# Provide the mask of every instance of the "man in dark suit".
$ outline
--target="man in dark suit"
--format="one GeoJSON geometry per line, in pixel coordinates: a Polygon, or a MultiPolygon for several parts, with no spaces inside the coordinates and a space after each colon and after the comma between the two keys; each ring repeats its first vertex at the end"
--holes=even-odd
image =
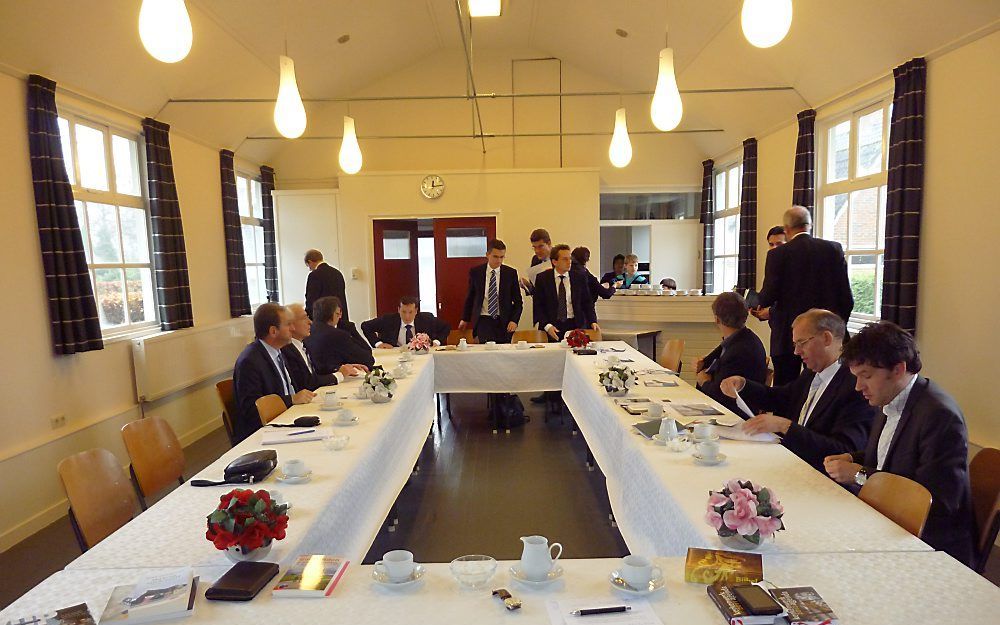
{"type": "Polygon", "coordinates": [[[534,253],[530,261],[529,269],[525,273],[520,279],[521,286],[526,296],[533,296],[534,283],[538,274],[550,267],[550,263],[552,244],[550,235],[546,229],[539,228],[532,231],[530,239],[534,253]]]}
{"type": "Polygon", "coordinates": [[[359,335],[354,323],[342,323],[342,306],[338,298],[331,296],[318,299],[314,306],[313,315],[315,322],[308,337],[304,340],[304,345],[311,357],[317,374],[322,375],[336,372],[354,375],[367,372],[374,364],[374,359],[370,345],[359,335]]]}
{"type": "Polygon", "coordinates": [[[316,394],[305,388],[297,389],[292,380],[281,351],[291,340],[291,315],[286,308],[276,303],[265,303],[260,305],[254,315],[254,327],[256,340],[246,346],[236,360],[233,373],[234,393],[237,409],[234,426],[235,437],[241,441],[263,426],[255,404],[257,399],[272,394],[281,396],[286,406],[309,403],[316,394]]]}
{"type": "Polygon", "coordinates": [[[308,315],[312,314],[313,306],[321,297],[332,296],[338,297],[342,307],[342,326],[349,322],[348,307],[346,297],[346,286],[343,274],[336,268],[324,262],[322,253],[315,249],[310,249],[305,256],[305,264],[309,267],[310,273],[307,279],[305,297],[305,310],[308,315]]]}
{"type": "Polygon", "coordinates": [[[447,341],[451,326],[428,312],[419,312],[419,298],[412,296],[403,296],[399,302],[398,312],[371,319],[362,323],[361,330],[373,347],[390,349],[408,344],[416,334],[423,333],[427,334],[435,345],[439,345],[447,341]]]}
{"type": "Polygon", "coordinates": [[[600,280],[601,283],[605,283],[617,288],[624,281],[625,263],[625,255],[618,253],[613,258],[613,270],[604,274],[600,280]]]}
{"type": "Polygon", "coordinates": [[[539,273],[535,281],[533,302],[534,320],[540,329],[546,332],[552,340],[558,342],[566,331],[576,329],[592,329],[599,330],[593,299],[589,291],[586,278],[579,272],[571,272],[572,258],[569,245],[559,244],[552,248],[552,268],[539,273]]]}
{"type": "Polygon", "coordinates": [[[512,334],[516,329],[522,312],[523,304],[516,270],[503,264],[507,247],[501,240],[495,239],[490,242],[486,257],[488,262],[472,268],[469,274],[469,288],[465,302],[462,319],[459,323],[459,329],[463,330],[471,323],[473,327],[473,334],[482,343],[493,341],[500,343],[510,343],[512,334]]]}
{"type": "Polygon", "coordinates": [[[796,381],[788,385],[771,387],[736,376],[724,379],[721,384],[721,391],[734,399],[738,392],[751,408],[769,411],[749,419],[743,426],[743,431],[750,435],[767,432],[777,434],[787,448],[820,471],[824,470],[823,459],[831,455],[854,451],[865,446],[875,411],[855,388],[856,378],[839,361],[846,333],[846,323],[837,315],[829,311],[814,309],[800,315],[793,323],[793,343],[806,368],[796,381]]]}
{"type": "Polygon", "coordinates": [[[615,292],[615,287],[608,283],[602,283],[591,273],[587,267],[591,255],[589,248],[581,246],[572,250],[571,254],[573,261],[571,271],[579,271],[586,277],[589,290],[595,303],[599,297],[605,299],[610,299],[615,292]]]}
{"type": "Polygon", "coordinates": [[[826,457],[825,470],[839,483],[862,485],[874,472],[883,471],[903,476],[922,484],[932,495],[931,507],[920,537],[936,550],[945,551],[968,566],[974,558],[973,518],[968,470],[968,444],[966,424],[960,408],[951,396],[929,379],[918,375],[922,365],[916,343],[910,334],[895,324],[884,321],[866,326],[845,345],[842,360],[857,378],[857,388],[872,405],[883,410],[874,420],[867,445],[863,450],[826,457]]]}
{"type": "Polygon", "coordinates": [[[801,362],[792,347],[791,329],[792,321],[801,314],[813,308],[830,310],[848,322],[854,303],[843,250],[839,243],[812,237],[809,233],[812,225],[809,211],[801,206],[794,206],[784,213],[783,221],[787,243],[768,250],[763,286],[759,294],[759,306],[754,312],[759,319],[773,318],[771,338],[771,356],[775,371],[775,385],[791,384],[799,374],[801,362]],[[774,306],[769,315],[763,310],[774,306]]]}
{"type": "Polygon", "coordinates": [[[729,291],[721,293],[713,302],[712,307],[716,325],[723,338],[722,343],[706,356],[696,361],[697,388],[735,413],[742,416],[736,405],[735,400],[725,395],[720,388],[721,382],[727,378],[737,375],[754,382],[761,383],[765,381],[767,371],[765,350],[761,341],[753,331],[746,327],[748,312],[744,298],[737,293],[729,291]]]}
{"type": "Polygon", "coordinates": [[[306,313],[302,304],[294,303],[286,306],[292,316],[291,331],[291,342],[281,350],[293,382],[296,388],[306,388],[313,391],[322,386],[336,385],[348,377],[360,375],[364,369],[351,364],[343,364],[332,373],[319,373],[308,348],[303,343],[311,334],[312,322],[306,313]]]}

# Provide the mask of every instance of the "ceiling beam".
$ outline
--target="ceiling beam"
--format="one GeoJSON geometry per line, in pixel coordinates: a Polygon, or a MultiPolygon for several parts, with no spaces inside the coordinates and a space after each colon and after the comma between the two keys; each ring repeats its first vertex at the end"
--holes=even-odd
{"type": "MultiPolygon", "coordinates": [[[[515,133],[476,133],[471,136],[467,134],[435,134],[413,135],[359,135],[358,140],[387,139],[459,139],[478,138],[484,141],[488,138],[512,138],[609,136],[613,133],[607,131],[598,132],[561,132],[515,133]]],[[[705,133],[717,133],[724,132],[724,129],[716,128],[700,129],[676,130],[665,132],[656,130],[644,131],[629,131],[629,136],[644,135],[667,135],[705,133]]],[[[335,135],[300,136],[293,141],[304,140],[342,140],[343,136],[335,135]]],[[[249,136],[244,140],[260,140],[264,141],[279,140],[290,140],[282,136],[275,135],[271,136],[249,136]]]]}

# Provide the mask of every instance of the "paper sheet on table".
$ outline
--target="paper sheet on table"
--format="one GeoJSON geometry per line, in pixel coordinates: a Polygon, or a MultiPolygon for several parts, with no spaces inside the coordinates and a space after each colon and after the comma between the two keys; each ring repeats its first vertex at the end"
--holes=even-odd
{"type": "MultiPolygon", "coordinates": [[[[719,437],[734,440],[740,440],[757,442],[776,443],[780,440],[774,433],[762,433],[751,435],[745,433],[742,428],[743,424],[739,423],[733,427],[725,428],[718,428],[719,437]]],[[[754,416],[753,412],[742,398],[737,391],[736,398],[737,407],[750,418],[754,416]]]]}
{"type": "Polygon", "coordinates": [[[661,620],[652,609],[648,601],[639,599],[619,602],[612,600],[598,603],[566,600],[562,601],[550,600],[546,602],[547,611],[552,625],[580,625],[584,623],[588,625],[663,625],[661,620]],[[627,605],[631,607],[630,611],[610,614],[589,615],[583,618],[572,615],[571,612],[578,609],[610,606],[615,605],[627,605]]]}
{"type": "Polygon", "coordinates": [[[753,412],[742,398],[737,390],[735,398],[738,408],[745,414],[748,419],[755,416],[753,412]]]}

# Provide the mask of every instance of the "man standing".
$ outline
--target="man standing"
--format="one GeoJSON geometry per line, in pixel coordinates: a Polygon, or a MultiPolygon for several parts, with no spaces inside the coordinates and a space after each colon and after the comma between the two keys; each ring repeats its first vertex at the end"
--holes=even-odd
{"type": "Polygon", "coordinates": [[[307,279],[305,297],[305,309],[307,314],[311,316],[313,307],[316,301],[322,297],[335,296],[340,300],[342,308],[342,323],[349,322],[346,294],[346,286],[343,274],[336,268],[324,262],[322,253],[315,249],[310,249],[305,255],[305,264],[309,267],[310,273],[307,279]]]}
{"type": "Polygon", "coordinates": [[[571,253],[573,261],[571,271],[580,271],[587,279],[588,288],[596,305],[597,298],[610,299],[615,291],[615,287],[607,283],[602,284],[598,280],[589,270],[587,266],[591,255],[589,248],[581,246],[573,249],[571,253]]]}
{"type": "Polygon", "coordinates": [[[538,274],[550,268],[549,262],[552,248],[551,238],[547,230],[539,228],[535,230],[531,233],[530,238],[534,253],[525,276],[521,278],[520,282],[525,295],[533,295],[534,283],[538,274]]]}
{"type": "Polygon", "coordinates": [[[813,308],[830,310],[848,322],[854,303],[843,250],[839,243],[815,238],[808,234],[812,226],[810,212],[802,206],[793,206],[785,212],[783,219],[787,243],[771,249],[767,254],[763,286],[759,294],[759,306],[755,313],[758,318],[765,318],[761,310],[776,305],[770,313],[772,319],[771,356],[775,371],[775,385],[789,384],[798,377],[802,361],[794,354],[791,335],[792,321],[801,314],[813,308]]]}
{"type": "Polygon", "coordinates": [[[317,373],[324,374],[339,372],[349,376],[367,372],[374,364],[374,358],[371,347],[360,335],[352,322],[341,323],[341,305],[339,299],[333,296],[327,296],[317,301],[314,307],[313,314],[315,325],[304,342],[317,373]]]}
{"type": "Polygon", "coordinates": [[[516,270],[503,264],[507,247],[500,239],[494,239],[489,244],[485,264],[474,267],[469,272],[469,288],[465,302],[462,319],[459,323],[459,329],[464,330],[471,322],[474,336],[482,343],[493,341],[500,343],[510,343],[512,334],[516,330],[523,308],[523,304],[516,270]]]}
{"type": "Polygon", "coordinates": [[[845,345],[842,361],[857,378],[857,388],[872,405],[883,410],[874,420],[866,448],[849,453],[827,456],[824,469],[839,483],[863,485],[874,472],[883,471],[906,477],[923,485],[931,493],[932,503],[920,537],[936,550],[945,551],[968,566],[973,560],[973,519],[968,468],[968,444],[966,424],[960,408],[952,397],[932,381],[918,374],[922,366],[916,343],[911,335],[893,323],[883,321],[866,326],[845,345]]]}
{"type": "Polygon", "coordinates": [[[721,381],[732,376],[739,376],[760,383],[764,382],[766,375],[766,354],[762,343],[757,335],[745,325],[748,315],[745,299],[736,292],[728,291],[720,294],[712,303],[715,324],[722,336],[722,343],[703,358],[696,360],[697,388],[735,413],[740,414],[734,400],[724,395],[720,389],[721,381]]]}
{"type": "Polygon", "coordinates": [[[306,314],[302,304],[294,303],[287,306],[292,316],[290,343],[281,349],[289,373],[296,388],[306,388],[313,391],[322,386],[336,385],[344,380],[346,376],[355,376],[360,374],[362,369],[352,364],[343,364],[333,373],[319,373],[308,349],[303,342],[311,335],[312,322],[306,314]]]}
{"type": "Polygon", "coordinates": [[[565,332],[575,329],[590,329],[599,330],[593,298],[589,291],[586,278],[581,272],[571,272],[572,258],[569,246],[564,244],[558,244],[551,249],[552,267],[538,274],[535,283],[533,308],[535,321],[540,329],[546,332],[553,341],[560,341],[565,332]]]}
{"type": "Polygon", "coordinates": [[[428,312],[419,312],[419,299],[414,296],[405,296],[400,299],[397,313],[393,313],[365,321],[360,325],[364,335],[375,348],[390,349],[406,345],[419,333],[425,333],[430,337],[435,346],[446,342],[450,329],[449,325],[428,312]]]}
{"type": "Polygon", "coordinates": [[[864,449],[875,411],[855,388],[857,380],[848,368],[839,362],[846,333],[846,324],[837,314],[825,310],[813,309],[797,317],[792,325],[794,347],[807,369],[790,385],[772,387],[737,376],[729,377],[721,382],[721,391],[734,399],[738,391],[751,407],[769,411],[751,418],[742,426],[747,434],[776,433],[788,449],[822,472],[824,457],[864,449]]]}

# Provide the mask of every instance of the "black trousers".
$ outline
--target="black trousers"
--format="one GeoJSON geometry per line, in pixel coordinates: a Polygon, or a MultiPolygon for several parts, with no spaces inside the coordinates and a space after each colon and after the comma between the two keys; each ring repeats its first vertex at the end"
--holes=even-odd
{"type": "Polygon", "coordinates": [[[507,333],[505,325],[501,327],[501,321],[490,316],[482,315],[477,321],[474,334],[481,345],[489,341],[494,341],[499,344],[503,344],[510,343],[512,339],[512,333],[507,333]]]}
{"type": "Polygon", "coordinates": [[[774,369],[774,386],[782,386],[791,383],[799,377],[801,370],[802,362],[800,357],[794,354],[785,354],[781,355],[772,355],[771,358],[774,369]]]}

